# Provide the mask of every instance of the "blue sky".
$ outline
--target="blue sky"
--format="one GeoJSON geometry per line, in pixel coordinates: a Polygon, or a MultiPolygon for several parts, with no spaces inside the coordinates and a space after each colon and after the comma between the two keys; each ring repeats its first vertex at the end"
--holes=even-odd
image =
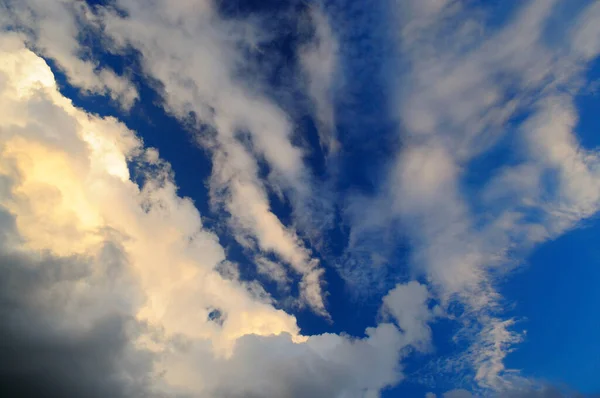
{"type": "Polygon", "coordinates": [[[464,1],[440,0],[350,1],[74,0],[0,0],[0,185],[0,249],[3,337],[0,384],[14,395],[91,396],[246,397],[593,397],[600,393],[600,322],[595,314],[599,303],[600,253],[596,243],[600,205],[600,3],[592,0],[464,1]]]}

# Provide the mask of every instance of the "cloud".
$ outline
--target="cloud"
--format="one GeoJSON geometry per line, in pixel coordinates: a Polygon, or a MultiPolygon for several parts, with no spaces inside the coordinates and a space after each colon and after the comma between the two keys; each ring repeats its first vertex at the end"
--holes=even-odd
{"type": "Polygon", "coordinates": [[[361,217],[353,219],[353,229],[359,234],[371,234],[394,227],[398,221],[413,244],[412,270],[432,283],[433,292],[445,306],[457,302],[462,310],[458,319],[466,324],[464,336],[474,344],[465,357],[474,367],[473,375],[481,386],[500,389],[513,378],[502,362],[504,355],[522,338],[511,329],[514,319],[502,319],[501,298],[495,289],[496,277],[508,273],[535,244],[551,239],[577,226],[580,221],[599,211],[598,166],[599,153],[581,148],[576,135],[577,113],[572,101],[580,88],[586,63],[598,54],[592,32],[597,24],[597,4],[593,3],[564,23],[565,36],[550,43],[545,34],[555,16],[557,2],[542,0],[519,4],[506,23],[499,26],[486,26],[485,9],[473,9],[460,2],[432,1],[399,1],[391,13],[400,20],[397,39],[401,74],[391,77],[397,81],[397,121],[403,144],[390,166],[387,183],[370,203],[360,198],[361,217]],[[482,186],[469,186],[467,178],[477,160],[486,155],[506,136],[518,143],[512,163],[491,172],[482,186]],[[543,175],[556,175],[556,186],[544,188],[543,175]],[[511,119],[519,114],[525,115],[522,124],[511,119]],[[391,211],[382,204],[392,203],[391,211]]]}
{"type": "Polygon", "coordinates": [[[0,381],[3,391],[15,396],[47,396],[132,397],[153,396],[152,382],[155,353],[134,343],[147,329],[145,323],[135,318],[135,311],[143,296],[135,279],[128,256],[117,235],[108,230],[97,229],[99,218],[89,198],[82,197],[82,168],[97,178],[87,180],[91,185],[127,179],[125,159],[113,156],[121,151],[135,147],[112,120],[100,121],[77,111],[56,89],[53,75],[44,61],[26,49],[18,36],[4,33],[0,38],[0,52],[3,62],[0,68],[0,101],[1,107],[0,142],[0,270],[2,277],[0,283],[0,337],[0,381]],[[93,125],[105,134],[105,141],[93,141],[94,132],[88,131],[90,140],[98,145],[91,149],[77,134],[93,125]]]}
{"type": "Polygon", "coordinates": [[[202,346],[196,348],[188,358],[192,363],[189,368],[196,369],[197,373],[189,375],[197,381],[200,375],[206,397],[339,397],[348,396],[352,397],[377,396],[380,389],[398,382],[402,377],[398,363],[403,345],[400,332],[390,324],[381,324],[376,328],[367,330],[367,338],[355,340],[331,334],[312,336],[303,344],[294,344],[288,336],[284,335],[273,337],[247,336],[239,340],[234,356],[226,360],[207,356],[202,346]]]}
{"type": "Polygon", "coordinates": [[[164,86],[164,94],[169,111],[186,121],[192,111],[202,123],[213,126],[218,134],[208,141],[206,136],[197,139],[213,151],[214,173],[211,185],[215,201],[224,203],[226,210],[231,213],[231,224],[236,238],[252,248],[274,253],[303,276],[303,300],[316,312],[327,317],[318,262],[298,237],[294,228],[284,226],[271,210],[265,184],[259,179],[259,164],[265,159],[270,168],[270,181],[276,191],[286,190],[297,210],[299,224],[310,226],[315,218],[303,213],[321,208],[323,203],[313,198],[309,174],[303,167],[303,150],[292,144],[292,125],[284,111],[252,87],[251,82],[236,77],[245,64],[243,48],[251,48],[266,37],[257,23],[250,21],[228,21],[220,19],[214,5],[207,1],[174,4],[162,2],[149,9],[143,2],[128,0],[105,7],[89,7],[83,2],[29,0],[25,2],[6,1],[2,5],[12,17],[4,24],[23,32],[29,43],[42,54],[56,62],[71,84],[87,92],[108,95],[128,109],[138,97],[135,87],[125,76],[118,76],[111,70],[100,67],[89,47],[80,45],[83,38],[88,41],[99,40],[106,50],[122,55],[132,46],[140,51],[145,72],[164,86]],[[248,132],[251,137],[251,148],[238,141],[239,132],[248,132]],[[246,200],[253,200],[254,205],[244,206],[246,200]]]}
{"type": "Polygon", "coordinates": [[[383,309],[391,314],[396,320],[404,333],[404,337],[412,344],[422,350],[426,350],[431,338],[431,331],[429,325],[433,317],[433,313],[428,307],[429,294],[425,286],[415,281],[412,281],[406,284],[399,284],[386,295],[383,300],[383,309]]]}
{"type": "Polygon", "coordinates": [[[578,24],[571,30],[571,41],[575,50],[586,60],[590,60],[596,57],[600,50],[599,30],[597,22],[598,18],[600,18],[600,6],[596,3],[592,3],[585,11],[578,22],[578,24]]]}
{"type": "Polygon", "coordinates": [[[479,320],[484,326],[476,338],[474,343],[468,350],[467,356],[474,365],[476,372],[474,379],[482,386],[495,389],[510,388],[519,377],[505,372],[505,367],[503,361],[507,354],[511,352],[514,346],[522,341],[522,336],[513,332],[511,329],[514,325],[515,321],[513,319],[503,320],[494,317],[479,320]]]}
{"type": "Polygon", "coordinates": [[[292,205],[300,225],[313,225],[320,211],[322,204],[313,190],[310,173],[304,164],[305,149],[293,144],[293,127],[289,116],[263,92],[266,87],[256,87],[254,79],[246,79],[243,71],[249,66],[248,55],[259,51],[262,42],[268,40],[268,34],[260,28],[260,19],[232,20],[222,18],[211,2],[197,2],[194,6],[161,1],[150,9],[141,1],[127,0],[118,3],[126,12],[127,18],[106,9],[102,12],[105,33],[119,45],[129,45],[140,51],[145,73],[162,84],[167,109],[185,121],[192,112],[201,124],[212,126],[214,134],[197,136],[198,141],[212,152],[213,172],[210,184],[213,202],[221,205],[231,216],[231,226],[235,236],[241,244],[252,249],[275,254],[303,277],[303,300],[317,313],[328,317],[325,305],[319,264],[293,227],[284,225],[273,212],[269,203],[268,188],[273,188],[274,193],[283,193],[292,205]],[[260,178],[260,166],[268,166],[268,186],[260,178]]]}
{"type": "Polygon", "coordinates": [[[469,398],[473,396],[470,392],[460,389],[455,390],[449,391],[443,394],[443,398],[469,398]]]}
{"type": "Polygon", "coordinates": [[[239,142],[229,141],[226,149],[216,149],[213,156],[213,171],[211,185],[213,201],[219,203],[223,202],[228,213],[232,215],[231,223],[236,237],[241,244],[249,248],[254,248],[254,239],[260,250],[276,254],[302,276],[305,289],[302,290],[303,299],[318,313],[327,316],[324,299],[321,290],[321,272],[316,259],[311,259],[311,254],[294,231],[285,227],[273,212],[271,212],[266,191],[258,176],[258,172],[256,163],[239,142]]]}
{"type": "MultiPolygon", "coordinates": [[[[174,185],[160,164],[155,175],[146,175],[146,183],[141,190],[129,180],[127,161],[136,156],[153,159],[147,152],[141,151],[138,139],[121,124],[112,119],[101,119],[73,107],[69,101],[58,93],[49,69],[42,60],[26,49],[13,37],[2,37],[3,60],[2,71],[3,134],[1,145],[3,173],[11,182],[1,203],[15,218],[16,228],[23,241],[23,250],[44,251],[61,258],[77,255],[95,256],[109,236],[115,236],[123,246],[130,270],[137,277],[133,286],[139,285],[145,297],[143,305],[135,306],[127,314],[165,328],[169,334],[183,333],[194,337],[211,339],[217,349],[227,350],[236,338],[247,333],[270,334],[286,331],[296,335],[298,330],[293,318],[254,298],[244,286],[222,278],[214,268],[223,260],[223,251],[212,233],[202,230],[199,215],[189,200],[176,197],[174,185]],[[227,322],[219,329],[207,320],[208,307],[217,307],[227,314],[227,322]]],[[[110,308],[106,300],[96,296],[92,305],[110,308]]]]}
{"type": "Polygon", "coordinates": [[[282,287],[286,287],[290,280],[284,267],[280,264],[263,257],[256,257],[255,261],[257,265],[257,271],[261,274],[270,279],[278,283],[282,287]]]}
{"type": "Polygon", "coordinates": [[[315,110],[316,116],[320,126],[319,131],[321,146],[333,153],[337,151],[339,144],[336,137],[335,114],[333,103],[333,92],[336,75],[340,71],[337,67],[338,59],[338,44],[327,18],[318,6],[313,6],[310,11],[311,21],[314,26],[314,39],[300,50],[299,54],[300,62],[308,79],[308,92],[312,99],[315,110]]]}
{"type": "Polygon", "coordinates": [[[376,397],[383,388],[397,384],[403,377],[401,361],[414,348],[428,345],[428,292],[421,284],[398,286],[384,304],[400,327],[384,322],[365,330],[365,338],[333,334],[302,336],[293,316],[273,306],[270,298],[257,282],[242,282],[233,275],[225,277],[218,269],[228,262],[215,234],[203,227],[200,215],[189,199],[178,196],[169,165],[151,148],[145,148],[139,138],[113,117],[102,118],[77,108],[58,91],[52,72],[44,60],[25,47],[21,35],[5,32],[0,38],[0,132],[0,265],[2,273],[2,344],[1,383],[16,394],[51,394],[55,396],[84,396],[305,397],[376,397]],[[140,186],[131,180],[132,169],[140,186]]]}
{"type": "MultiPolygon", "coordinates": [[[[130,288],[122,283],[126,276],[124,259],[118,246],[107,243],[97,258],[78,257],[60,258],[49,255],[30,255],[10,252],[3,244],[0,266],[2,274],[0,315],[2,319],[0,353],[0,384],[6,393],[13,396],[50,396],[55,397],[78,396],[101,397],[107,396],[124,397],[154,396],[149,381],[152,376],[152,364],[155,359],[154,354],[132,343],[144,330],[144,325],[130,316],[125,308],[121,308],[119,301],[127,301],[130,288]]],[[[10,216],[3,212],[2,228],[8,233],[10,216]]]]}
{"type": "Polygon", "coordinates": [[[90,34],[94,29],[98,29],[97,22],[83,2],[32,0],[27,2],[8,0],[4,0],[0,6],[8,16],[7,20],[3,22],[2,29],[13,28],[23,32],[29,43],[45,56],[53,59],[64,73],[71,84],[78,87],[85,93],[99,94],[106,95],[118,102],[125,108],[130,108],[138,97],[137,89],[126,77],[120,76],[110,69],[99,67],[98,61],[94,59],[93,54],[89,54],[90,49],[80,45],[80,37],[90,34]]]}
{"type": "MultiPolygon", "coordinates": [[[[460,321],[470,348],[454,361],[459,366],[467,361],[480,388],[513,393],[523,380],[502,363],[506,355],[523,338],[514,331],[515,319],[505,319],[496,280],[514,268],[528,250],[573,228],[600,209],[600,154],[579,144],[574,96],[581,90],[586,65],[598,55],[598,5],[593,3],[566,23],[566,34],[548,39],[545,34],[555,16],[557,0],[532,0],[518,6],[504,26],[488,26],[483,10],[473,10],[456,1],[406,1],[394,3],[389,15],[396,19],[399,75],[392,78],[400,146],[374,199],[362,197],[349,205],[352,229],[347,257],[364,255],[362,243],[384,246],[406,233],[412,245],[410,276],[423,281],[398,284],[386,294],[380,309],[381,321],[358,338],[333,334],[302,336],[294,316],[285,312],[257,281],[241,281],[214,233],[206,228],[191,199],[179,197],[170,166],[119,121],[78,110],[57,89],[53,73],[39,54],[54,61],[72,85],[91,93],[107,95],[129,109],[139,95],[130,80],[99,64],[94,53],[95,39],[105,52],[138,55],[144,77],[153,82],[165,101],[163,106],[191,130],[198,144],[207,149],[213,164],[209,186],[214,214],[226,214],[231,233],[255,260],[256,270],[271,277],[285,292],[297,291],[301,302],[328,319],[323,265],[308,241],[331,225],[332,195],[314,176],[291,115],[264,81],[253,74],[273,39],[267,15],[229,16],[209,0],[175,2],[123,0],[93,7],[77,1],[3,0],[0,45],[0,205],[10,228],[2,231],[4,258],[15,267],[6,296],[26,321],[8,311],[7,338],[26,353],[25,342],[40,342],[29,354],[39,366],[18,362],[18,374],[7,374],[14,388],[27,388],[25,381],[41,377],[51,363],[58,363],[48,385],[60,394],[83,394],[101,384],[106,395],[164,394],[216,397],[374,396],[403,379],[401,360],[413,350],[431,351],[431,322],[445,314],[460,321]],[[481,187],[467,186],[472,165],[508,136],[519,145],[509,163],[489,173],[481,187]],[[273,209],[274,199],[292,208],[291,221],[281,219],[273,209]],[[75,383],[64,359],[72,355],[78,360],[75,383]],[[37,324],[47,318],[56,323],[47,329],[37,324]],[[48,278],[41,270],[58,269],[48,278]],[[433,299],[441,306],[429,308],[433,299]]],[[[333,90],[340,69],[337,40],[322,9],[313,6],[307,14],[315,28],[313,40],[296,50],[320,130],[321,144],[333,153],[337,145],[333,90]]],[[[383,264],[393,249],[385,249],[368,256],[370,264],[383,264]]],[[[386,272],[363,270],[358,265],[346,274],[377,278],[386,272]]],[[[466,396],[466,391],[453,391],[444,396],[466,396]]]]}
{"type": "Polygon", "coordinates": [[[188,367],[197,371],[191,377],[197,381],[199,377],[203,379],[205,396],[224,397],[376,397],[381,389],[394,385],[403,379],[401,361],[411,350],[429,346],[431,336],[425,324],[433,317],[428,308],[426,289],[421,285],[413,283],[398,286],[395,293],[385,300],[384,307],[393,306],[397,322],[401,330],[390,323],[381,323],[375,327],[365,329],[366,337],[361,339],[333,334],[310,336],[302,344],[294,343],[289,335],[282,334],[277,337],[244,336],[237,341],[233,355],[227,358],[211,357],[203,344],[194,344],[186,356],[191,363],[188,367]],[[402,296],[414,292],[419,292],[407,302],[402,301],[402,296]]]}

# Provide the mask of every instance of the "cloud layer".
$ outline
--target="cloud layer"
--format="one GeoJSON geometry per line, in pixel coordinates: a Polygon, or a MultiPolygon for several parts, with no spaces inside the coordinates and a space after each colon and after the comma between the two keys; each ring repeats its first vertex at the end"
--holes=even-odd
{"type": "MultiPolygon", "coordinates": [[[[465,343],[466,350],[439,361],[436,371],[465,372],[470,390],[447,391],[442,397],[498,396],[523,397],[567,396],[563,392],[532,381],[505,367],[504,359],[524,337],[515,331],[516,320],[506,315],[498,285],[538,245],[568,232],[600,211],[600,152],[580,144],[576,98],[586,86],[586,71],[600,52],[600,3],[583,1],[562,19],[560,1],[532,0],[513,5],[505,20],[496,23],[486,8],[449,0],[405,0],[387,3],[384,23],[391,39],[390,67],[384,71],[389,109],[381,112],[392,143],[369,192],[337,190],[339,169],[352,150],[339,124],[337,107],[353,100],[344,62],[349,62],[352,32],[336,32],[340,15],[330,15],[334,5],[293,2],[245,13],[210,0],[172,1],[118,0],[101,5],[69,0],[0,0],[0,225],[1,383],[16,395],[88,396],[297,397],[376,397],[408,376],[405,370],[410,354],[435,354],[434,325],[440,319],[457,323],[460,331],[447,339],[465,343]],[[59,88],[60,78],[80,95],[109,103],[123,119],[142,99],[141,81],[159,94],[165,112],[177,119],[190,135],[199,155],[211,158],[208,208],[243,252],[251,271],[242,274],[216,231],[209,228],[191,198],[181,197],[171,165],[118,118],[101,116],[75,106],[59,88]],[[337,267],[350,297],[365,284],[393,287],[376,291],[376,312],[358,335],[302,332],[296,315],[306,309],[334,329],[326,276],[337,267]],[[390,270],[399,246],[411,246],[402,270],[390,270]],[[497,150],[508,152],[499,165],[492,164],[497,150]],[[132,60],[121,69],[106,59],[132,60]],[[310,118],[314,131],[299,122],[310,118]],[[380,281],[390,272],[398,278],[380,281]]],[[[377,131],[362,132],[368,141],[377,139],[377,131]]]]}
{"type": "Polygon", "coordinates": [[[58,92],[52,73],[44,60],[26,48],[18,34],[5,34],[0,42],[2,54],[1,128],[2,216],[3,330],[2,383],[16,394],[37,394],[46,390],[57,396],[147,396],[160,393],[200,396],[247,397],[361,396],[378,394],[379,389],[396,383],[403,377],[399,362],[409,347],[427,344],[428,297],[425,288],[415,284],[401,286],[385,301],[402,331],[391,322],[367,329],[364,340],[333,334],[302,336],[293,316],[273,307],[271,298],[257,283],[225,278],[217,268],[227,260],[215,234],[203,228],[201,218],[189,199],[179,197],[168,166],[154,149],[145,148],[135,134],[113,118],[101,118],[77,108],[58,92]],[[423,292],[407,306],[396,298],[405,289],[419,289],[423,292]],[[132,165],[144,183],[140,187],[130,179],[132,165]]]}

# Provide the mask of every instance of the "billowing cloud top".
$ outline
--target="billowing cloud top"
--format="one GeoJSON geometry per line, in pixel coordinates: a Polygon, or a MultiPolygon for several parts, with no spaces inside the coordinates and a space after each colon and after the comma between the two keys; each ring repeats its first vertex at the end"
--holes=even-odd
{"type": "Polygon", "coordinates": [[[524,339],[500,286],[535,247],[569,232],[600,210],[600,153],[583,143],[577,98],[593,90],[588,73],[600,52],[600,3],[586,0],[570,7],[553,0],[533,0],[511,5],[498,21],[487,7],[460,1],[410,0],[352,7],[344,2],[231,3],[206,0],[152,1],[0,0],[0,337],[0,385],[11,396],[94,397],[278,397],[481,396],[566,397],[559,380],[540,380],[507,367],[505,358],[524,339]],[[187,198],[177,184],[179,176],[195,189],[187,198]]]}

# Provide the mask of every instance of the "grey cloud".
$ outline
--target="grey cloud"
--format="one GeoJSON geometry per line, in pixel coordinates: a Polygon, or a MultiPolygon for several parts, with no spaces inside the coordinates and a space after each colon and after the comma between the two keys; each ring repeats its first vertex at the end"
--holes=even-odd
{"type": "Polygon", "coordinates": [[[7,39],[2,48],[3,71],[8,83],[3,95],[7,138],[28,136],[30,142],[10,153],[12,141],[2,142],[2,172],[8,176],[0,178],[1,200],[8,210],[0,219],[1,284],[3,353],[1,364],[3,386],[12,396],[145,397],[152,395],[154,386],[178,393],[188,393],[195,397],[243,396],[278,397],[376,397],[381,389],[395,384],[403,378],[400,362],[406,351],[414,315],[421,322],[423,303],[411,302],[408,308],[393,307],[405,332],[388,323],[365,329],[366,338],[356,339],[343,335],[301,336],[294,317],[270,305],[260,285],[224,279],[213,269],[223,260],[223,252],[214,235],[202,229],[202,220],[190,200],[179,197],[167,166],[161,164],[156,150],[143,151],[135,135],[113,119],[100,119],[75,108],[55,90],[53,75],[45,63],[16,40],[7,39]],[[141,187],[129,179],[126,161],[134,154],[151,169],[141,187]],[[160,354],[156,356],[138,348],[138,337],[160,354]],[[30,101],[46,108],[46,113],[31,112],[30,101]],[[46,121],[46,128],[28,127],[33,119],[46,121]],[[158,326],[159,332],[135,321],[133,317],[158,326]],[[61,163],[61,167],[51,168],[46,159],[61,163]]]}
{"type": "Polygon", "coordinates": [[[293,344],[289,335],[269,336],[248,335],[238,340],[234,355],[226,360],[212,357],[202,344],[196,344],[183,355],[193,355],[197,372],[203,376],[205,385],[200,397],[235,398],[298,398],[311,397],[320,398],[339,397],[349,398],[378,397],[380,389],[394,384],[402,378],[401,367],[397,365],[404,354],[404,341],[401,333],[391,324],[380,324],[377,328],[368,330],[366,339],[352,339],[331,334],[312,336],[306,344],[293,344]]]}
{"type": "Polygon", "coordinates": [[[473,396],[469,391],[462,389],[455,389],[457,390],[452,390],[447,392],[443,394],[443,398],[472,398],[473,396]]]}
{"type": "MultiPolygon", "coordinates": [[[[0,230],[2,239],[0,243],[0,285],[0,390],[3,396],[20,397],[147,397],[152,395],[147,383],[152,370],[153,358],[149,352],[136,349],[131,341],[143,330],[143,326],[127,315],[116,310],[103,313],[95,308],[111,300],[110,286],[92,287],[94,282],[91,267],[93,259],[79,258],[58,258],[47,254],[31,255],[10,252],[6,247],[6,237],[11,235],[13,218],[5,212],[0,211],[0,230]],[[95,291],[100,289],[106,296],[101,302],[95,291]],[[88,300],[92,306],[85,305],[88,300]]],[[[120,278],[122,257],[115,246],[108,244],[101,259],[104,263],[103,272],[114,282],[120,278]]]]}

